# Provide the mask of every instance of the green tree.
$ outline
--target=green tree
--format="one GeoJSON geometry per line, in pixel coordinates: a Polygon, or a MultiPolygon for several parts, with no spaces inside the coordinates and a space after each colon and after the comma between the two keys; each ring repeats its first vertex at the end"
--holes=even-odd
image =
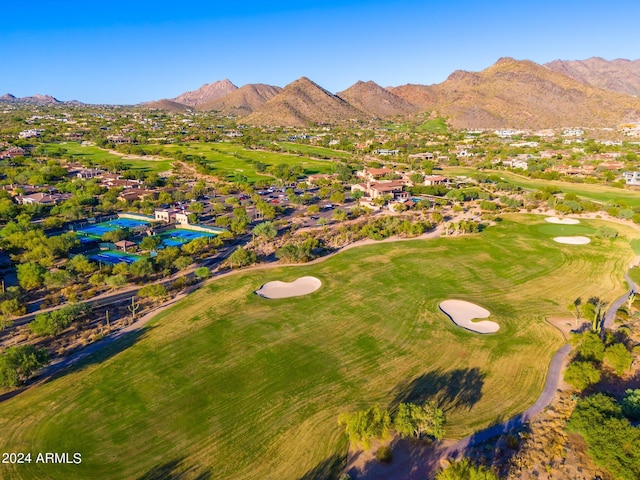
{"type": "Polygon", "coordinates": [[[0,313],[7,318],[11,319],[11,318],[22,315],[26,313],[26,306],[17,298],[11,298],[0,303],[0,313]]]}
{"type": "Polygon", "coordinates": [[[237,268],[250,265],[256,263],[257,259],[256,254],[252,251],[247,250],[241,247],[239,247],[231,254],[228,260],[229,263],[232,268],[237,268]]]}
{"type": "Polygon", "coordinates": [[[628,389],[625,391],[625,395],[622,402],[622,412],[625,416],[631,420],[635,421],[640,420],[640,389],[628,389]]]}
{"type": "Polygon", "coordinates": [[[166,288],[162,285],[158,284],[149,284],[141,288],[138,292],[138,296],[142,298],[151,298],[158,299],[163,298],[167,296],[167,292],[166,288]]]}
{"type": "Polygon", "coordinates": [[[633,361],[633,357],[624,344],[620,343],[616,343],[606,348],[604,355],[604,363],[613,369],[618,376],[621,376],[630,369],[633,361]]]}
{"type": "Polygon", "coordinates": [[[173,266],[177,269],[181,271],[186,269],[193,264],[193,258],[189,256],[182,255],[176,259],[173,263],[173,266]]]}
{"type": "Polygon", "coordinates": [[[70,259],[68,263],[66,264],[66,268],[76,275],[89,275],[97,270],[97,265],[89,260],[85,255],[79,254],[70,259]]]}
{"type": "Polygon", "coordinates": [[[422,183],[424,179],[423,175],[420,173],[412,173],[409,177],[409,179],[412,183],[417,185],[422,183]]]}
{"type": "Polygon", "coordinates": [[[145,236],[142,240],[139,245],[140,249],[144,251],[149,251],[156,250],[160,246],[162,242],[162,238],[158,235],[154,235],[150,236],[145,236]]]}
{"type": "Polygon", "coordinates": [[[444,412],[440,409],[436,407],[434,403],[430,402],[421,406],[411,403],[401,403],[398,408],[394,421],[394,426],[397,432],[404,438],[413,437],[420,439],[423,435],[427,435],[440,441],[444,436],[444,427],[445,419],[444,412]]]}
{"type": "Polygon", "coordinates": [[[107,277],[105,281],[108,286],[112,289],[116,289],[121,287],[127,284],[127,278],[123,275],[111,275],[107,277]]]}
{"type": "Polygon", "coordinates": [[[576,346],[576,353],[578,358],[585,361],[601,362],[604,357],[605,348],[601,338],[596,333],[589,331],[571,338],[576,346]]]}
{"type": "Polygon", "coordinates": [[[29,262],[17,265],[17,275],[18,281],[21,287],[26,290],[32,290],[41,287],[44,281],[44,274],[46,273],[46,269],[38,264],[29,262]]]}
{"type": "Polygon", "coordinates": [[[465,457],[459,461],[451,463],[443,470],[437,473],[436,480],[499,480],[499,477],[495,473],[483,466],[479,466],[473,465],[469,459],[465,457]]]}
{"type": "Polygon", "coordinates": [[[331,194],[329,198],[330,201],[335,204],[343,204],[345,201],[345,195],[344,193],[340,191],[336,191],[331,194]]]}
{"type": "Polygon", "coordinates": [[[591,362],[582,361],[580,362],[574,362],[568,366],[564,373],[564,379],[576,388],[581,391],[591,385],[600,381],[601,373],[591,362]]]}
{"type": "Polygon", "coordinates": [[[274,224],[270,221],[266,221],[259,224],[254,227],[252,233],[256,236],[260,238],[269,239],[273,238],[277,235],[277,231],[274,224]]]}
{"type": "Polygon", "coordinates": [[[145,258],[142,258],[129,265],[129,271],[132,276],[139,278],[145,278],[149,276],[153,273],[153,265],[150,260],[145,258]]]}
{"type": "Polygon", "coordinates": [[[49,358],[46,349],[37,349],[31,345],[16,346],[8,347],[3,354],[0,354],[0,387],[14,387],[20,384],[30,377],[32,373],[46,364],[49,358]]]}
{"type": "Polygon", "coordinates": [[[211,273],[210,269],[206,267],[200,267],[196,269],[195,269],[194,273],[197,277],[201,279],[205,279],[210,277],[211,273]]]}
{"type": "Polygon", "coordinates": [[[365,410],[355,412],[351,414],[344,413],[340,415],[338,421],[339,425],[344,426],[345,430],[351,442],[363,445],[366,449],[370,449],[371,439],[380,439],[384,440],[388,437],[391,426],[391,416],[389,411],[376,405],[365,410]]]}

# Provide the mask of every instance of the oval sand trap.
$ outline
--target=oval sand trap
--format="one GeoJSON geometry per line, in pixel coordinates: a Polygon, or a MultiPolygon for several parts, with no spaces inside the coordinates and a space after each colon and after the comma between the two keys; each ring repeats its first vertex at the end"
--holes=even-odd
{"type": "Polygon", "coordinates": [[[569,236],[565,237],[562,236],[558,237],[554,237],[553,240],[558,243],[564,244],[575,245],[584,245],[590,243],[590,238],[582,236],[569,236]]]}
{"type": "Polygon", "coordinates": [[[494,333],[498,331],[500,327],[498,323],[491,321],[487,321],[471,322],[475,318],[486,318],[490,316],[489,311],[475,304],[466,301],[456,300],[445,300],[439,304],[440,309],[457,325],[463,328],[479,333],[494,333]]]}
{"type": "Polygon", "coordinates": [[[305,276],[299,278],[292,282],[272,281],[265,284],[259,289],[255,293],[265,298],[272,299],[293,297],[306,295],[315,291],[321,287],[321,282],[317,277],[305,276]]]}
{"type": "Polygon", "coordinates": [[[579,224],[581,222],[577,219],[568,218],[550,217],[546,217],[545,220],[546,222],[554,224],[571,225],[579,224]]]}

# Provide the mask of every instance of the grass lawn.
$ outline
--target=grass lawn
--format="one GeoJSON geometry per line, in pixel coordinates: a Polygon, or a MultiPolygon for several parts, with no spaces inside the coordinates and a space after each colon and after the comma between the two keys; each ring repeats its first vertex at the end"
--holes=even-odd
{"type": "MultiPolygon", "coordinates": [[[[640,194],[635,190],[622,189],[598,184],[584,184],[545,180],[539,179],[533,179],[505,171],[496,171],[486,170],[482,172],[489,175],[496,174],[513,184],[517,185],[528,190],[535,190],[546,187],[552,187],[565,193],[574,193],[578,196],[589,200],[605,204],[617,204],[624,201],[631,208],[640,206],[640,194]]],[[[470,175],[478,172],[477,170],[463,167],[443,167],[442,175],[470,175]]]]}
{"type": "Polygon", "coordinates": [[[318,146],[285,142],[278,142],[278,145],[290,153],[295,154],[302,154],[323,159],[332,159],[349,160],[353,157],[351,153],[318,146]]]}
{"type": "MultiPolygon", "coordinates": [[[[126,338],[60,377],[0,403],[0,451],[82,452],[82,465],[0,465],[1,479],[172,478],[185,471],[185,478],[256,478],[297,479],[321,464],[340,463],[346,452],[346,439],[336,421],[339,413],[377,404],[387,407],[402,401],[436,400],[447,412],[447,437],[458,438],[527,408],[541,392],[551,355],[563,344],[560,333],[544,321],[546,315],[569,315],[565,306],[575,298],[596,295],[610,301],[623,292],[623,272],[634,254],[628,241],[638,235],[631,228],[615,225],[620,234],[615,240],[594,239],[585,246],[559,245],[539,229],[545,224],[542,216],[513,215],[481,234],[433,240],[378,244],[352,249],[314,265],[249,271],[215,280],[154,319],[139,336],[126,338]],[[488,309],[501,327],[497,334],[480,335],[456,327],[437,307],[446,298],[466,299],[488,309]],[[267,301],[252,292],[271,279],[289,281],[304,275],[320,277],[324,286],[308,296],[267,301]]],[[[583,221],[584,226],[597,227],[603,222],[583,221]]]]}
{"type": "Polygon", "coordinates": [[[211,167],[215,168],[218,175],[222,176],[240,173],[247,177],[249,181],[268,178],[268,174],[259,174],[255,169],[254,162],[261,162],[269,166],[278,164],[297,165],[302,165],[306,174],[325,173],[330,173],[334,171],[334,164],[330,161],[318,160],[302,157],[297,155],[246,149],[241,145],[233,143],[201,143],[190,143],[167,145],[160,145],[164,150],[171,151],[179,150],[186,154],[203,156],[211,167]]]}
{"type": "Polygon", "coordinates": [[[153,172],[161,172],[171,170],[171,166],[172,160],[155,160],[129,159],[109,152],[96,146],[85,146],[75,142],[58,143],[43,145],[48,152],[62,148],[75,157],[79,162],[83,159],[90,160],[98,164],[107,164],[113,162],[121,162],[133,170],[141,170],[153,172]]]}

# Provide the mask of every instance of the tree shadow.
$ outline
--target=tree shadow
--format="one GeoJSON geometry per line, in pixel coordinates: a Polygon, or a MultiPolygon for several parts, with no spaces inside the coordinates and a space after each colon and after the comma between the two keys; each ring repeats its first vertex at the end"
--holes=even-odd
{"type": "Polygon", "coordinates": [[[398,384],[395,389],[395,396],[389,407],[394,412],[400,403],[414,403],[419,405],[432,401],[445,411],[460,408],[471,409],[482,397],[482,390],[486,375],[478,368],[450,370],[446,372],[440,370],[432,371],[411,380],[398,384]]]}
{"type": "Polygon", "coordinates": [[[156,328],[155,326],[145,326],[145,327],[121,334],[103,338],[97,342],[88,345],[83,348],[78,350],[59,362],[48,366],[41,373],[38,377],[47,377],[45,381],[49,382],[62,377],[82,370],[92,365],[103,363],[111,358],[116,356],[139,342],[142,338],[146,337],[151,329],[156,328]]]}
{"type": "Polygon", "coordinates": [[[298,478],[298,480],[317,480],[334,479],[339,477],[341,472],[346,466],[346,456],[337,454],[335,454],[327,458],[298,478]]]}
{"type": "Polygon", "coordinates": [[[0,403],[8,400],[37,385],[50,382],[54,380],[82,370],[92,365],[104,362],[129,348],[140,341],[154,326],[147,326],[125,333],[117,333],[75,351],[68,356],[56,362],[46,366],[16,389],[0,393],[0,403]]]}
{"type": "Polygon", "coordinates": [[[185,465],[184,457],[178,458],[156,465],[146,472],[135,479],[138,480],[180,480],[186,478],[192,478],[195,480],[210,480],[212,476],[211,472],[207,470],[197,473],[195,477],[192,475],[196,472],[203,469],[198,466],[191,466],[185,465]]]}

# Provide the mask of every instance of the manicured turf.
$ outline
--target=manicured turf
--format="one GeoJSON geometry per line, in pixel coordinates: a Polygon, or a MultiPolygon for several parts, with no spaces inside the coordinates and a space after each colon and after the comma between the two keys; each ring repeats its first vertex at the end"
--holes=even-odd
{"type": "Polygon", "coordinates": [[[62,148],[75,157],[76,160],[81,161],[84,159],[90,160],[100,165],[108,165],[109,163],[120,162],[128,166],[133,170],[141,170],[153,172],[161,172],[171,170],[171,166],[172,160],[157,160],[129,159],[109,152],[96,146],[84,145],[74,142],[67,142],[58,144],[49,144],[45,145],[45,149],[50,151],[62,148]]]}
{"type": "Polygon", "coordinates": [[[584,235],[588,235],[594,233],[595,229],[587,226],[581,225],[567,225],[546,223],[538,227],[538,231],[546,235],[555,236],[565,236],[584,235]]]}
{"type": "Polygon", "coordinates": [[[249,150],[238,144],[222,142],[218,143],[190,143],[158,146],[167,151],[180,151],[185,154],[204,156],[208,164],[216,170],[216,174],[223,176],[233,175],[235,173],[239,173],[247,177],[250,182],[271,177],[266,173],[260,174],[255,170],[254,162],[260,162],[270,166],[279,164],[296,165],[302,165],[306,174],[325,173],[330,173],[334,171],[334,164],[330,161],[316,160],[295,155],[271,152],[260,150],[249,150]]]}
{"type": "MultiPolygon", "coordinates": [[[[339,413],[376,404],[387,406],[402,400],[436,399],[447,412],[447,437],[459,437],[527,408],[540,393],[551,356],[563,342],[559,333],[542,319],[546,315],[567,315],[566,305],[577,297],[599,296],[609,301],[623,292],[623,272],[633,255],[629,242],[636,232],[616,224],[620,236],[614,240],[595,239],[588,245],[577,247],[557,244],[537,229],[545,223],[541,216],[507,216],[504,221],[478,235],[432,240],[379,244],[351,249],[316,265],[244,272],[217,280],[157,317],[139,337],[129,337],[57,379],[34,388],[0,404],[0,451],[82,452],[82,465],[0,465],[0,477],[41,479],[136,478],[153,471],[160,479],[189,469],[188,479],[204,473],[215,479],[299,478],[322,462],[345,455],[346,440],[336,421],[339,413]],[[497,334],[478,335],[455,326],[437,307],[446,298],[465,299],[488,309],[501,327],[497,334]],[[324,286],[309,296],[268,301],[254,294],[255,289],[270,280],[291,281],[306,274],[320,278],[324,286]]],[[[583,221],[595,228],[601,223],[583,221]]]]}

